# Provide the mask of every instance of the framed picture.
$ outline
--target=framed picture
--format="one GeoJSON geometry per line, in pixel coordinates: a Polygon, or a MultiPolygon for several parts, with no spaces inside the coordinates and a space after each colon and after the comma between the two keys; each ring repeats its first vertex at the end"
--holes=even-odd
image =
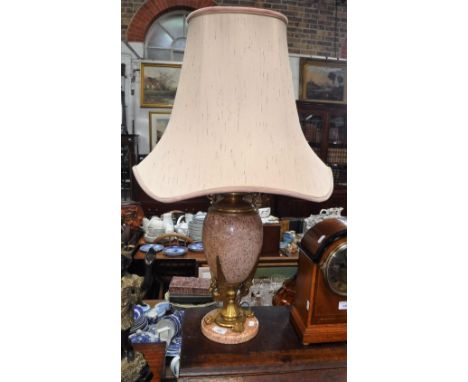
{"type": "Polygon", "coordinates": [[[346,63],[338,61],[322,61],[307,59],[301,59],[300,72],[300,100],[345,104],[347,95],[347,80],[346,63]]]}
{"type": "Polygon", "coordinates": [[[140,101],[141,107],[172,107],[174,100],[180,76],[181,64],[167,64],[145,63],[141,63],[140,72],[141,79],[140,86],[140,101]]]}
{"type": "Polygon", "coordinates": [[[166,128],[169,121],[171,112],[166,110],[161,111],[149,111],[149,138],[150,152],[154,148],[157,143],[161,138],[166,128]]]}

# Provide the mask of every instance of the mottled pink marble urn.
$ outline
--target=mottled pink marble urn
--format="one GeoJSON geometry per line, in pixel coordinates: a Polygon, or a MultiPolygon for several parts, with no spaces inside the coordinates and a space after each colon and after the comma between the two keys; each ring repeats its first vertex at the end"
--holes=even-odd
{"type": "Polygon", "coordinates": [[[217,257],[219,257],[219,263],[226,282],[233,285],[242,283],[248,278],[256,265],[261,250],[263,238],[263,228],[261,220],[257,212],[250,203],[243,201],[241,194],[234,193],[225,195],[223,200],[210,207],[203,226],[203,241],[205,254],[213,276],[219,281],[217,257]]]}

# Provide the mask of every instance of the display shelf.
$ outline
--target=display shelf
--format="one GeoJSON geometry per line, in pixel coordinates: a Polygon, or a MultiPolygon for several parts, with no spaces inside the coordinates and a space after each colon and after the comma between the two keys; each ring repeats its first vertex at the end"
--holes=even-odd
{"type": "MultiPolygon", "coordinates": [[[[334,180],[335,194],[338,189],[346,188],[347,182],[347,112],[346,105],[317,103],[313,102],[297,101],[297,105],[300,123],[305,137],[309,144],[324,162],[332,168],[334,180]]],[[[333,200],[335,195],[330,198],[333,200]]]]}
{"type": "Polygon", "coordinates": [[[133,190],[134,189],[133,185],[135,181],[133,176],[132,167],[138,163],[138,135],[130,134],[122,134],[121,137],[121,200],[124,201],[132,200],[134,195],[133,190]]]}
{"type": "MultiPolygon", "coordinates": [[[[278,267],[297,266],[298,256],[260,256],[259,260],[258,267],[278,267]]],[[[175,261],[191,259],[195,259],[198,266],[207,266],[208,264],[205,254],[202,252],[194,252],[188,251],[185,255],[178,257],[169,257],[160,252],[156,253],[156,260],[167,260],[169,259],[175,261]]],[[[134,260],[144,260],[145,253],[139,251],[134,255],[134,260]]]]}

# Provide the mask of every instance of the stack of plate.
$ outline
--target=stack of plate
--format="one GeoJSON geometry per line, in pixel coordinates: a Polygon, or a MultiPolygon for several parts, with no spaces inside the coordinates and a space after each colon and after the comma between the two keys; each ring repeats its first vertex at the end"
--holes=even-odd
{"type": "Polygon", "coordinates": [[[190,221],[188,225],[189,235],[193,240],[198,241],[202,241],[202,237],[203,225],[206,214],[197,213],[194,217],[192,221],[190,221]]]}
{"type": "Polygon", "coordinates": [[[143,331],[147,329],[148,327],[148,320],[146,316],[144,315],[140,309],[134,308],[134,322],[130,330],[130,334],[136,333],[138,329],[143,331]]]}

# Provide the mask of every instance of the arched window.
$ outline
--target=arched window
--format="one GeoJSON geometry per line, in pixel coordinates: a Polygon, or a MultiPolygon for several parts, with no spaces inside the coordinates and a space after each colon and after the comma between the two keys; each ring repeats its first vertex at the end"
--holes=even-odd
{"type": "Polygon", "coordinates": [[[186,16],[192,11],[186,10],[176,10],[164,14],[153,22],[146,35],[145,42],[145,58],[154,60],[173,61],[182,62],[186,42],[187,26],[186,16]]]}

